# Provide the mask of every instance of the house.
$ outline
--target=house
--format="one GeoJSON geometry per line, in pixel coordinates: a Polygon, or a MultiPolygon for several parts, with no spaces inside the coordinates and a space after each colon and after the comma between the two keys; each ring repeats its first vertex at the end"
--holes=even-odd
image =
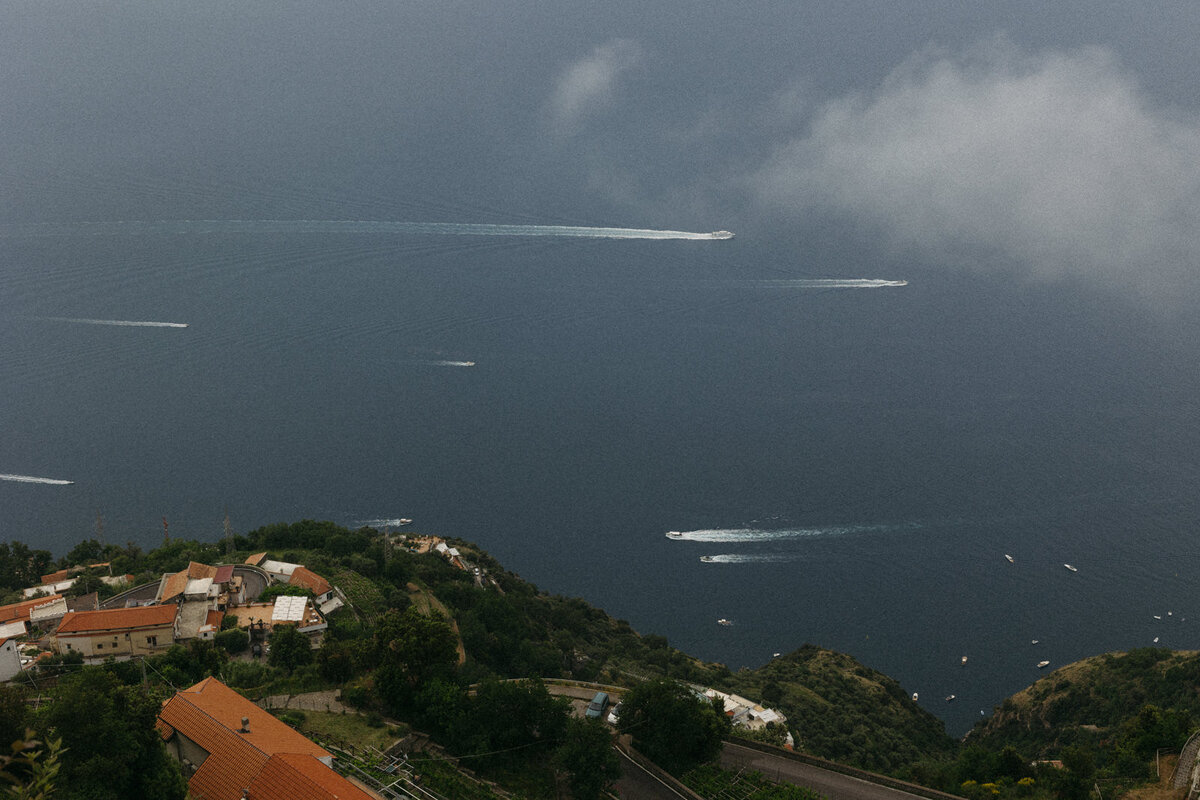
{"type": "Polygon", "coordinates": [[[316,605],[321,605],[333,598],[333,586],[323,577],[301,565],[297,565],[291,574],[288,581],[290,585],[300,586],[313,592],[316,605]]]}
{"type": "Polygon", "coordinates": [[[36,598],[2,606],[0,606],[0,626],[7,626],[15,622],[23,623],[27,632],[30,621],[31,611],[57,602],[63,599],[61,595],[52,595],[48,597],[36,598]]]}
{"type": "Polygon", "coordinates": [[[271,616],[271,629],[280,624],[295,624],[301,633],[314,633],[328,628],[328,624],[315,609],[308,606],[309,598],[301,596],[285,596],[276,597],[271,616]]]}
{"type": "Polygon", "coordinates": [[[217,573],[217,568],[197,562],[189,562],[188,567],[176,573],[163,574],[155,601],[159,603],[176,602],[183,600],[198,600],[207,601],[211,596],[215,603],[218,592],[213,585],[213,580],[217,573]]]}
{"type": "Polygon", "coordinates": [[[14,638],[0,638],[0,682],[8,681],[20,674],[22,670],[19,646],[14,638]]]}
{"type": "Polygon", "coordinates": [[[42,603],[30,609],[29,616],[30,629],[37,629],[44,632],[53,631],[68,612],[69,608],[69,600],[60,596],[56,599],[48,601],[44,599],[42,603]]]}
{"type": "Polygon", "coordinates": [[[79,651],[86,660],[98,660],[114,656],[119,658],[150,654],[171,646],[176,639],[176,622],[179,609],[175,604],[66,613],[52,639],[53,648],[60,654],[79,651]]]}
{"type": "Polygon", "coordinates": [[[375,797],[332,770],[333,755],[214,678],[208,678],[177,693],[162,706],[156,726],[169,751],[181,762],[188,784],[189,796],[201,800],[371,800],[375,797]]]}

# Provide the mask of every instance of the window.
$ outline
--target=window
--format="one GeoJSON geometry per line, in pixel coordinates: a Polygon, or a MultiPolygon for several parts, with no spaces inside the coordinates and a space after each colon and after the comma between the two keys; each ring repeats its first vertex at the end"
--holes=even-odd
{"type": "Polygon", "coordinates": [[[103,643],[97,643],[96,646],[97,649],[103,649],[104,645],[103,643]]]}
{"type": "Polygon", "coordinates": [[[148,635],[146,638],[147,645],[152,647],[157,646],[157,635],[148,635]]]}

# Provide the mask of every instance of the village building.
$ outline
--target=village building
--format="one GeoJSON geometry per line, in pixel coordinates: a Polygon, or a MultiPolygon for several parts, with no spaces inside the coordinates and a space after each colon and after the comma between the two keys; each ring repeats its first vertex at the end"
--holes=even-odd
{"type": "Polygon", "coordinates": [[[181,762],[191,797],[201,800],[369,800],[376,797],[332,770],[333,755],[214,678],[208,678],[176,694],[163,705],[156,726],[170,753],[181,762]]]}
{"type": "Polygon", "coordinates": [[[175,642],[178,607],[173,604],[78,612],[68,612],[51,639],[54,650],[60,654],[80,652],[86,660],[101,660],[109,657],[126,658],[139,655],[149,655],[171,646],[175,642]]]}
{"type": "MultiPolygon", "coordinates": [[[[20,635],[29,632],[31,613],[38,609],[51,606],[63,600],[62,595],[52,595],[48,597],[36,598],[2,606],[0,606],[0,629],[6,630],[5,636],[20,635]],[[22,629],[19,634],[12,632],[16,629],[14,623],[19,623],[22,629]]],[[[63,606],[63,612],[67,611],[63,606]]],[[[61,618],[62,614],[57,615],[61,618]]]]}
{"type": "Polygon", "coordinates": [[[13,638],[0,638],[0,682],[8,681],[21,674],[22,668],[20,657],[19,643],[13,638]]]}

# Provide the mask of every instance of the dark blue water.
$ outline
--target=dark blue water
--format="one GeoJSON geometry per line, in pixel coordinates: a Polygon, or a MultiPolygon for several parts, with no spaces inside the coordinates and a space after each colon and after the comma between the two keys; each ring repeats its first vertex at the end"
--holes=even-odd
{"type": "Polygon", "coordinates": [[[70,486],[0,481],[0,536],[63,552],[93,534],[98,511],[108,540],[158,544],[164,515],[173,536],[218,539],[227,510],[236,530],[311,516],[354,526],[367,519],[413,517],[416,530],[474,540],[540,588],[584,598],[702,658],[749,667],[808,642],[846,651],[897,678],[956,733],[1039,675],[1036,665],[1142,645],[1196,648],[1200,596],[1189,577],[1197,546],[1197,336],[1186,285],[1165,305],[1082,281],[1035,281],[1000,253],[940,266],[890,246],[883,233],[850,216],[763,208],[751,185],[778,146],[802,134],[811,104],[867,90],[922,47],[984,40],[1002,27],[1023,47],[1068,49],[1101,41],[1127,60],[1155,102],[1192,101],[1194,9],[1170,12],[1174,56],[1157,15],[1077,9],[1053,26],[1030,8],[968,13],[952,3],[890,18],[880,4],[820,9],[762,2],[737,13],[581,3],[548,15],[533,2],[472,14],[456,6],[353,2],[324,8],[265,3],[194,7],[115,4],[3,7],[0,138],[0,473],[70,480],[70,486]],[[118,232],[120,220],[337,220],[601,226],[737,232],[731,241],[603,240],[241,229],[118,232]],[[633,40],[621,82],[570,130],[551,130],[546,107],[567,67],[617,39],[633,40]],[[816,532],[751,542],[668,541],[664,532],[713,529],[816,532]],[[778,282],[809,277],[908,280],[904,288],[811,290],[778,282]],[[67,320],[186,323],[186,328],[99,325],[67,320]],[[80,235],[80,222],[110,223],[105,235],[80,235]],[[33,223],[41,235],[9,235],[33,223]]]}
{"type": "Polygon", "coordinates": [[[958,732],[1005,696],[1036,678],[1040,659],[1057,665],[1098,652],[1152,644],[1192,648],[1200,615],[1191,581],[1195,419],[1187,372],[1169,368],[1175,345],[1111,328],[1115,315],[1136,312],[1054,289],[932,273],[898,262],[873,270],[804,270],[747,234],[728,242],[527,240],[514,237],[217,235],[12,237],[3,240],[3,471],[75,481],[67,487],[0,482],[5,534],[60,552],[92,532],[98,510],[109,538],[155,544],[164,514],[175,536],[217,538],[227,508],[238,530],[307,516],[345,523],[413,516],[419,530],[473,539],[543,589],[581,596],[703,658],[752,667],[808,641],[845,651],[898,678],[958,732]],[[866,290],[765,289],[753,279],[807,274],[908,278],[907,287],[866,290]],[[670,541],[663,533],[721,528],[756,530],[755,541],[670,541]],[[60,318],[177,321],[187,329],[88,325],[60,318]]]}

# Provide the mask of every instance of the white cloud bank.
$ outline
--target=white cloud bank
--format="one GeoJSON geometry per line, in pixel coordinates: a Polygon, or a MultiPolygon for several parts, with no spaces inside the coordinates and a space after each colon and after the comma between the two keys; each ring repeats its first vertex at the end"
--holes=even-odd
{"type": "Polygon", "coordinates": [[[640,58],[640,49],[635,42],[625,39],[617,39],[595,48],[590,55],[569,65],[560,75],[549,103],[549,112],[555,129],[560,133],[570,132],[587,116],[609,107],[616,97],[616,85],[620,75],[636,65],[640,58]]]}
{"type": "Polygon", "coordinates": [[[754,191],[768,204],[797,212],[828,207],[873,223],[891,239],[931,258],[997,259],[1046,276],[1089,275],[1153,291],[1200,268],[1200,126],[1195,119],[1153,107],[1112,56],[1100,48],[1028,56],[1003,42],[992,42],[964,59],[924,53],[898,69],[872,94],[842,98],[819,107],[810,118],[808,132],[782,146],[754,179],[754,191]]]}

